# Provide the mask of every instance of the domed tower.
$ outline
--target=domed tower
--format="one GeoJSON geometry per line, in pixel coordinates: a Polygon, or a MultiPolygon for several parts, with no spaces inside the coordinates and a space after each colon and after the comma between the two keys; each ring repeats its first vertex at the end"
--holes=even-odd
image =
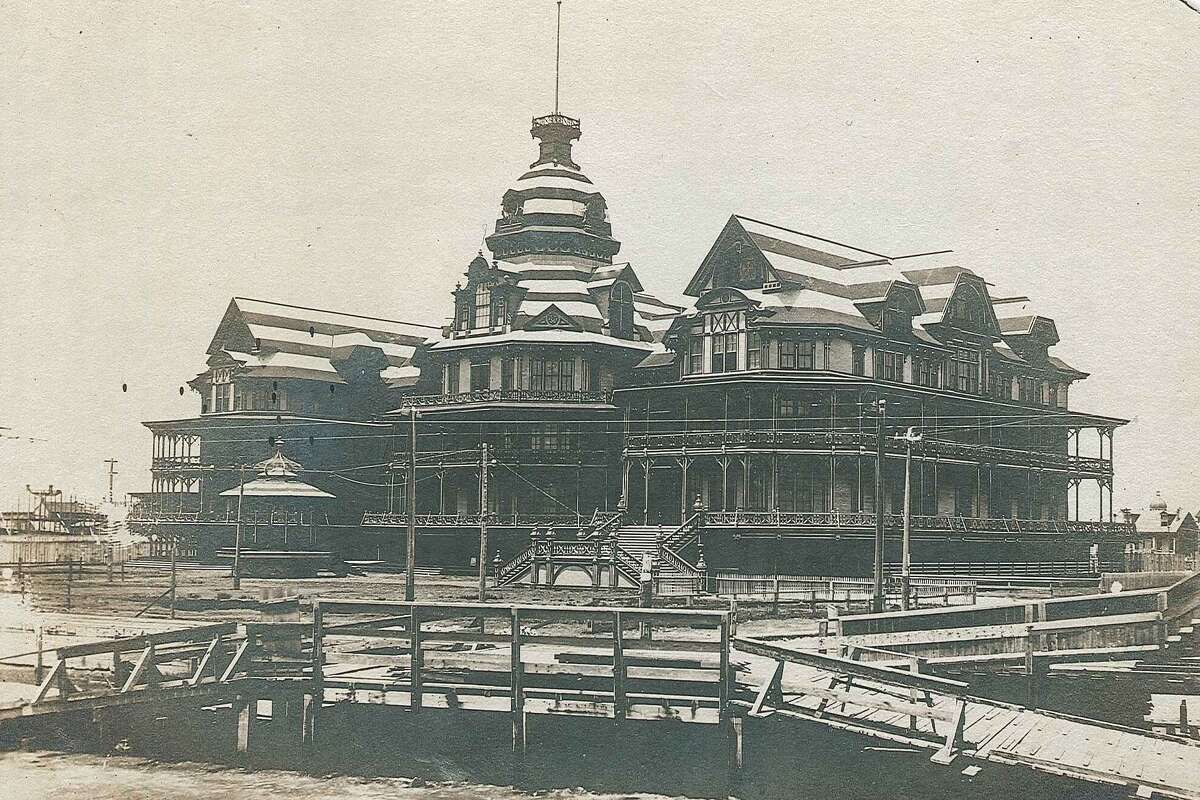
{"type": "Polygon", "coordinates": [[[494,232],[485,240],[496,259],[520,263],[532,256],[551,255],[574,256],[601,264],[612,264],[614,255],[620,250],[620,243],[612,237],[605,199],[572,158],[572,143],[582,137],[579,120],[557,113],[533,118],[531,136],[539,142],[539,157],[503,196],[500,217],[496,222],[494,232]]]}

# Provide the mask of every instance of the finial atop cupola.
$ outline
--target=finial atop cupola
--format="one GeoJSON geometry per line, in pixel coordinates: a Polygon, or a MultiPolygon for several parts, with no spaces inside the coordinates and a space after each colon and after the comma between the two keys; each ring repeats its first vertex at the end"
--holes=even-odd
{"type": "Polygon", "coordinates": [[[552,114],[534,118],[532,122],[531,136],[539,141],[539,159],[531,164],[531,168],[548,163],[563,165],[578,170],[578,165],[574,163],[571,157],[571,143],[581,137],[580,121],[560,113],[559,109],[561,50],[561,14],[562,0],[558,0],[556,7],[556,47],[554,101],[554,110],[552,114]]]}

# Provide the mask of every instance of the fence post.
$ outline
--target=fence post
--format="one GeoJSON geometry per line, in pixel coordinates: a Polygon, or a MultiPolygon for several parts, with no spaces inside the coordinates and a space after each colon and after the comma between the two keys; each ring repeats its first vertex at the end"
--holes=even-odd
{"type": "Polygon", "coordinates": [[[779,611],[780,581],[778,573],[773,574],[773,613],[777,615],[779,611]]]}
{"type": "Polygon", "coordinates": [[[43,626],[39,624],[36,629],[35,638],[35,648],[37,651],[34,672],[34,683],[40,686],[44,676],[44,663],[43,659],[44,637],[44,633],[43,626]]]}
{"type": "Polygon", "coordinates": [[[620,610],[613,612],[613,678],[614,720],[620,721],[626,717],[625,689],[625,664],[623,650],[623,622],[620,610]]]}
{"type": "Polygon", "coordinates": [[[511,611],[511,642],[510,646],[511,660],[511,687],[512,740],[513,752],[519,766],[524,761],[526,753],[526,722],[523,685],[522,638],[519,609],[514,607],[511,611]]]}

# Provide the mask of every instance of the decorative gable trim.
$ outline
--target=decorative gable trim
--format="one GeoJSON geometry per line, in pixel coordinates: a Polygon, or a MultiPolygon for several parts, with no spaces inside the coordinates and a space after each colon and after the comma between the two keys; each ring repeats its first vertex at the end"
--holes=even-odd
{"type": "Polygon", "coordinates": [[[531,330],[566,330],[581,331],[582,327],[575,319],[561,310],[555,304],[551,304],[535,317],[524,324],[522,329],[531,330]]]}
{"type": "Polygon", "coordinates": [[[683,292],[687,296],[699,297],[706,289],[739,284],[745,288],[760,288],[765,284],[783,284],[783,278],[772,266],[761,250],[742,226],[736,216],[731,216],[683,292]]]}

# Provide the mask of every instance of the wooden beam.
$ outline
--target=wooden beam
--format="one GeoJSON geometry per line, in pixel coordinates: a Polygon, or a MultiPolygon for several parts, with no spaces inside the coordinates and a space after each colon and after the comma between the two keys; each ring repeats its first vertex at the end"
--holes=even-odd
{"type": "Polygon", "coordinates": [[[964,730],[967,704],[965,698],[959,698],[956,703],[955,709],[950,721],[950,729],[947,734],[945,744],[930,758],[932,762],[944,765],[950,764],[956,757],[961,744],[962,735],[964,730]]]}
{"type": "Polygon", "coordinates": [[[774,703],[780,703],[782,699],[781,681],[786,663],[785,661],[778,661],[774,667],[772,675],[760,688],[749,712],[749,716],[764,716],[762,710],[766,701],[770,700],[774,703]]]}
{"type": "Polygon", "coordinates": [[[219,623],[133,637],[129,637],[62,647],[57,649],[60,658],[68,658],[80,656],[140,650],[151,644],[158,645],[170,643],[189,643],[209,640],[215,636],[235,633],[238,629],[238,623],[219,623]]]}
{"type": "Polygon", "coordinates": [[[921,674],[913,675],[909,671],[831,656],[809,651],[802,651],[770,644],[754,639],[739,637],[734,640],[735,648],[745,653],[812,666],[835,674],[850,675],[899,686],[929,690],[943,695],[958,696],[970,688],[968,683],[921,674]]]}
{"type": "Polygon", "coordinates": [[[155,647],[153,643],[150,643],[145,646],[126,681],[121,689],[121,693],[126,693],[132,690],[141,680],[148,669],[153,669],[153,663],[155,647]]]}
{"type": "Polygon", "coordinates": [[[221,637],[218,634],[209,644],[197,667],[195,672],[189,682],[189,685],[196,686],[200,683],[221,641],[221,637]]]}
{"type": "Polygon", "coordinates": [[[65,660],[59,660],[51,670],[44,678],[39,686],[38,691],[32,702],[34,704],[39,703],[44,701],[51,687],[58,685],[59,674],[65,671],[65,660]]]}
{"type": "Polygon", "coordinates": [[[243,660],[250,648],[250,639],[246,639],[241,642],[236,650],[233,658],[220,677],[219,682],[225,683],[231,680],[240,668],[243,660]]]}

